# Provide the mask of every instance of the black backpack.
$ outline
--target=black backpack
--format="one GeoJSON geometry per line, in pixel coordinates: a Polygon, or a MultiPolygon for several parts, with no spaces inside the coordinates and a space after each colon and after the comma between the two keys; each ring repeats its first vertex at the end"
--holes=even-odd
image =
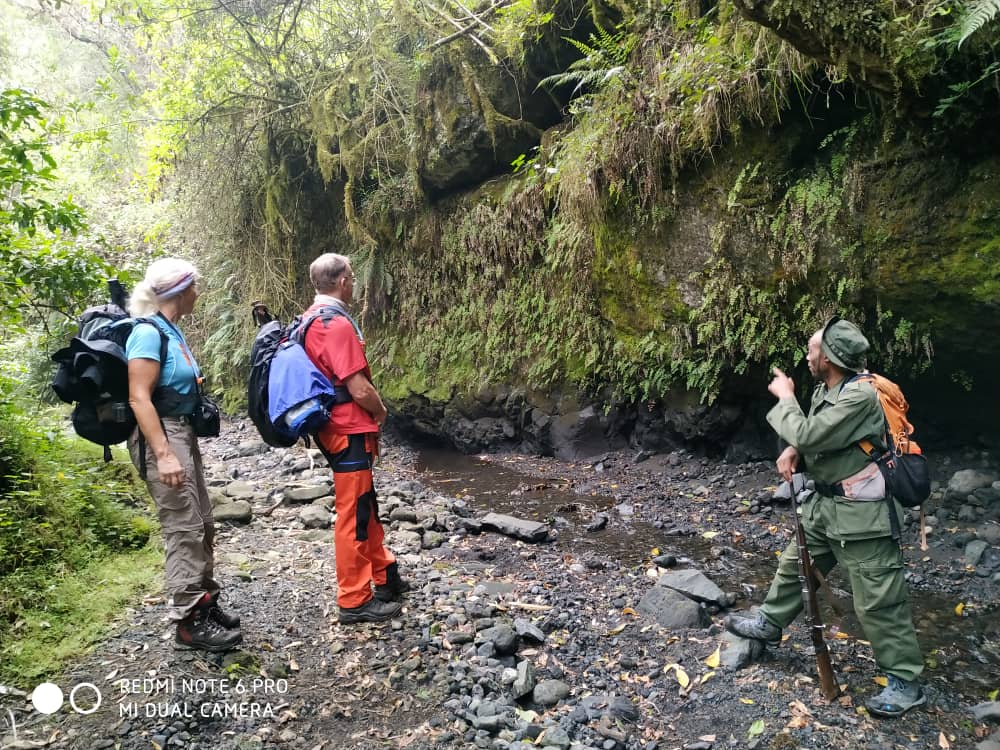
{"type": "Polygon", "coordinates": [[[268,407],[269,403],[268,388],[271,362],[280,344],[286,337],[286,329],[280,322],[272,317],[266,306],[260,303],[255,303],[252,312],[254,322],[260,327],[251,349],[250,366],[247,389],[249,416],[263,439],[268,445],[279,447],[289,447],[297,443],[297,438],[289,436],[275,428],[269,417],[268,407]]]}
{"type": "MultiPolygon", "coordinates": [[[[260,327],[252,345],[247,390],[248,413],[263,440],[273,447],[291,447],[300,437],[309,443],[309,436],[327,422],[332,405],[351,401],[347,388],[333,386],[306,357],[304,350],[300,351],[299,369],[293,368],[296,388],[284,389],[279,382],[271,384],[272,364],[280,350],[288,355],[289,342],[297,342],[300,350],[310,325],[316,320],[328,320],[342,313],[331,307],[306,318],[299,316],[286,326],[274,319],[265,304],[257,302],[252,307],[252,319],[260,327]],[[285,425],[276,425],[272,414],[270,393],[279,393],[275,406],[293,404],[310,413],[299,429],[292,431],[285,425]],[[301,396],[309,396],[308,402],[294,398],[289,403],[287,390],[301,392],[301,396]],[[316,378],[323,380],[323,387],[317,387],[316,378]]],[[[275,369],[289,376],[290,371],[279,366],[275,369]]]]}
{"type": "MultiPolygon", "coordinates": [[[[89,308],[83,312],[78,321],[78,332],[67,345],[51,356],[58,367],[50,385],[62,401],[75,404],[71,417],[74,430],[79,436],[104,447],[104,461],[111,461],[110,446],[126,441],[137,425],[129,401],[127,359],[125,353],[126,341],[137,323],[153,323],[149,318],[130,318],[125,309],[127,303],[124,289],[117,280],[110,280],[111,301],[107,304],[89,308]]],[[[160,361],[166,361],[168,341],[166,334],[156,325],[161,338],[160,361]]]]}

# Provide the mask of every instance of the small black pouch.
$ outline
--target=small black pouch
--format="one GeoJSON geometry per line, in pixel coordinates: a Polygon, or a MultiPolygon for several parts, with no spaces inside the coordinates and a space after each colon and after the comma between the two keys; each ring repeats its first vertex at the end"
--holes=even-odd
{"type": "Polygon", "coordinates": [[[191,417],[191,422],[195,435],[199,437],[218,437],[220,433],[221,421],[219,407],[205,393],[201,392],[199,401],[191,417]]]}

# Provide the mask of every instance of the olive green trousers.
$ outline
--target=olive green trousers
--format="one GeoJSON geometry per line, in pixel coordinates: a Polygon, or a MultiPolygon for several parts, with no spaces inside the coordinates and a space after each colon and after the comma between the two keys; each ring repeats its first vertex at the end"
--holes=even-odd
{"type": "MultiPolygon", "coordinates": [[[[901,550],[888,533],[888,505],[883,501],[861,503],[815,495],[813,499],[799,506],[808,548],[815,567],[825,576],[838,562],[846,572],[853,594],[854,609],[867,639],[871,643],[878,666],[887,673],[908,681],[917,679],[924,667],[909,605],[901,550]],[[867,534],[879,533],[884,530],[887,535],[870,538],[855,538],[867,534]],[[884,520],[877,512],[883,508],[884,520]]],[[[778,568],[760,612],[774,625],[784,628],[795,619],[804,606],[799,575],[797,545],[793,540],[780,556],[778,568]]]]}

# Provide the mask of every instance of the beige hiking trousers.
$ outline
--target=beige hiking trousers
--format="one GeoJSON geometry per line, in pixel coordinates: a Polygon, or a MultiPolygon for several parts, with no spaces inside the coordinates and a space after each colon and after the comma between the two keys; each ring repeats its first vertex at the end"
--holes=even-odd
{"type": "MultiPolygon", "coordinates": [[[[170,487],[159,480],[156,457],[147,445],[145,458],[147,475],[146,483],[157,509],[165,550],[165,574],[170,620],[181,620],[191,612],[205,593],[215,596],[221,588],[213,578],[214,560],[213,548],[214,532],[214,518],[205,480],[201,454],[192,428],[186,418],[162,417],[162,422],[167,439],[185,472],[184,482],[178,487],[170,487]]],[[[133,464],[139,469],[139,432],[138,427],[127,442],[133,464]]]]}

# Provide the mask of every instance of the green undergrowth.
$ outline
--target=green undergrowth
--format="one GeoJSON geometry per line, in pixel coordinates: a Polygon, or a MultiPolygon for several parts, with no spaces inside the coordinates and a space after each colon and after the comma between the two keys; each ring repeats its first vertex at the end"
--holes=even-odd
{"type": "Polygon", "coordinates": [[[0,679],[17,682],[43,674],[53,674],[64,661],[80,653],[93,643],[136,591],[148,586],[157,573],[159,554],[148,545],[157,524],[149,512],[149,499],[123,451],[117,450],[115,462],[103,464],[102,449],[65,433],[64,416],[56,409],[37,410],[37,405],[17,399],[11,379],[0,378],[0,535],[0,679]]]}
{"type": "Polygon", "coordinates": [[[106,634],[111,624],[129,604],[134,604],[140,592],[150,590],[159,576],[162,565],[162,552],[148,546],[137,550],[117,553],[95,559],[70,573],[63,573],[59,568],[39,569],[22,586],[22,605],[13,624],[5,624],[0,656],[0,680],[28,687],[44,678],[54,678],[67,663],[85,653],[106,634]]]}

